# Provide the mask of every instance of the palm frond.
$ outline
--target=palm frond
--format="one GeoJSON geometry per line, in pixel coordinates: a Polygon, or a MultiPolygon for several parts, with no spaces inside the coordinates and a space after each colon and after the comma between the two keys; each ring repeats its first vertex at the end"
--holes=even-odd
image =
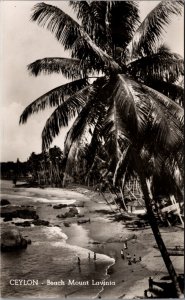
{"type": "Polygon", "coordinates": [[[128,138],[134,138],[137,134],[137,117],[135,104],[133,95],[127,83],[126,83],[124,75],[120,74],[112,78],[109,83],[111,88],[111,91],[109,97],[109,109],[107,115],[107,119],[105,123],[105,129],[108,125],[108,129],[107,133],[111,131],[118,132],[124,135],[128,138]]]}
{"type": "Polygon", "coordinates": [[[171,16],[176,15],[180,15],[182,12],[184,4],[184,0],[178,0],[174,1],[168,0],[165,1],[163,0],[148,14],[135,33],[133,38],[130,44],[131,54],[138,53],[142,56],[144,54],[148,55],[154,52],[156,44],[159,40],[164,31],[166,25],[168,25],[171,21],[171,16]]]}
{"type": "Polygon", "coordinates": [[[125,139],[126,138],[130,143],[137,144],[138,149],[145,144],[154,152],[159,151],[169,152],[181,146],[183,141],[183,109],[173,101],[162,94],[122,74],[118,74],[111,83],[112,93],[109,98],[109,108],[106,121],[104,125],[104,132],[103,134],[108,148],[110,144],[110,152],[114,153],[116,162],[120,159],[120,140],[125,139]]]}
{"type": "Polygon", "coordinates": [[[130,73],[131,74],[135,77],[139,78],[145,82],[149,79],[162,80],[166,81],[175,82],[179,77],[179,76],[184,74],[184,62],[183,58],[179,55],[175,53],[172,53],[169,51],[164,50],[160,49],[160,51],[156,53],[143,57],[134,61],[129,64],[128,65],[128,69],[130,73]]]}
{"type": "Polygon", "coordinates": [[[39,59],[32,63],[28,65],[28,72],[29,70],[31,74],[37,76],[43,72],[44,74],[61,73],[67,78],[73,79],[81,77],[84,77],[85,70],[83,70],[83,67],[79,60],[74,58],[63,58],[57,57],[51,58],[53,57],[49,57],[47,58],[39,59]]]}
{"type": "Polygon", "coordinates": [[[184,114],[183,108],[179,105],[167,97],[155,90],[147,86],[145,86],[143,85],[144,90],[147,94],[147,92],[151,95],[153,99],[159,103],[171,117],[173,121],[174,120],[179,121],[179,124],[183,124],[184,114]]]}
{"type": "MultiPolygon", "coordinates": [[[[129,147],[131,146],[127,146],[122,152],[121,156],[117,163],[113,177],[113,184],[115,187],[118,175],[118,171],[119,171],[121,165],[124,163],[127,156],[128,151],[129,153],[129,147]]],[[[121,173],[124,174],[124,172],[121,173]]]]}
{"type": "Polygon", "coordinates": [[[73,130],[77,125],[78,127],[78,122],[80,118],[80,115],[78,115],[74,122],[73,123],[73,124],[67,133],[64,141],[64,156],[67,163],[67,160],[68,154],[72,145],[73,141],[72,137],[73,131],[73,130]]]}
{"type": "MultiPolygon", "coordinates": [[[[99,78],[93,83],[92,88],[92,90],[88,98],[88,100],[86,104],[82,109],[78,115],[72,126],[68,132],[64,143],[64,154],[67,161],[68,154],[73,144],[80,140],[82,135],[83,135],[87,127],[90,128],[93,126],[100,127],[100,123],[102,116],[102,110],[104,113],[104,107],[105,103],[104,102],[107,97],[106,93],[108,84],[108,78],[104,77],[100,78],[99,78]]],[[[98,132],[99,131],[94,131],[94,134],[98,132]]]]}
{"type": "Polygon", "coordinates": [[[73,143],[80,139],[84,132],[88,125],[89,129],[92,126],[97,126],[97,122],[99,127],[100,125],[98,121],[99,120],[101,120],[102,114],[105,113],[105,105],[104,101],[107,99],[105,90],[106,91],[107,90],[108,80],[106,77],[100,77],[93,83],[91,92],[90,92],[87,103],[86,104],[80,112],[77,117],[74,123],[68,133],[65,142],[64,147],[65,155],[67,155],[73,143]]]}
{"type": "Polygon", "coordinates": [[[123,150],[123,145],[127,146],[128,144],[133,142],[133,140],[136,140],[138,128],[135,101],[133,96],[125,80],[124,75],[120,74],[111,78],[109,84],[111,88],[109,92],[108,105],[108,109],[105,115],[105,119],[102,125],[101,134],[103,136],[105,143],[107,152],[111,158],[110,163],[110,169],[115,172],[116,167],[121,158],[123,150]]]}
{"type": "Polygon", "coordinates": [[[119,70],[120,68],[116,62],[105,52],[95,44],[91,38],[77,22],[68,15],[58,8],[54,6],[44,3],[37,3],[34,8],[34,12],[32,16],[32,21],[37,21],[39,25],[48,27],[46,28],[54,33],[57,39],[61,42],[65,49],[72,49],[72,57],[83,59],[83,61],[89,60],[89,52],[85,49],[90,49],[92,53],[90,54],[94,56],[94,60],[98,61],[105,66],[105,68],[111,69],[115,71],[119,70]]]}
{"type": "Polygon", "coordinates": [[[176,149],[182,144],[183,138],[183,110],[180,106],[170,99],[162,94],[152,89],[129,78],[125,77],[125,80],[129,86],[129,88],[134,96],[137,114],[138,122],[138,142],[136,143],[143,145],[143,143],[147,144],[151,151],[155,152],[162,151],[170,153],[171,149],[176,149]]]}
{"type": "Polygon", "coordinates": [[[88,101],[89,96],[93,91],[93,86],[91,85],[82,89],[70,97],[64,102],[57,107],[48,119],[44,127],[42,134],[42,146],[43,150],[47,149],[50,145],[52,142],[54,137],[58,135],[61,127],[65,127],[68,126],[69,121],[75,117],[77,113],[79,113],[88,101]]]}
{"type": "Polygon", "coordinates": [[[138,6],[137,1],[94,1],[90,2],[86,1],[70,1],[70,4],[74,9],[77,14],[77,16],[81,21],[82,25],[93,40],[98,46],[107,51],[107,53],[112,54],[113,48],[116,47],[121,47],[124,49],[132,37],[135,29],[139,23],[138,6]]]}
{"type": "Polygon", "coordinates": [[[162,192],[163,194],[170,195],[178,195],[177,199],[178,198],[184,199],[183,198],[182,192],[183,186],[183,175],[180,171],[176,158],[177,157],[173,154],[169,155],[168,157],[164,157],[159,154],[154,157],[154,163],[155,167],[153,171],[153,181],[154,197],[158,194],[162,192]],[[178,174],[178,179],[177,176],[177,172],[178,174]],[[160,186],[159,184],[160,181],[160,186]]]}
{"type": "Polygon", "coordinates": [[[93,133],[91,130],[91,133],[92,137],[90,142],[88,146],[87,145],[86,154],[87,166],[88,170],[91,170],[94,163],[95,158],[97,154],[99,147],[101,144],[100,132],[102,123],[103,123],[103,116],[100,114],[95,125],[93,129],[93,133]]]}
{"type": "Polygon", "coordinates": [[[64,102],[64,97],[68,95],[72,95],[84,87],[88,85],[87,79],[81,79],[74,81],[60,86],[48,92],[37,99],[27,106],[21,115],[19,123],[23,124],[27,122],[28,117],[35,113],[39,113],[38,112],[43,110],[47,107],[51,107],[58,106],[62,103],[64,102]]]}
{"type": "Polygon", "coordinates": [[[77,14],[77,16],[80,20],[83,27],[88,34],[92,39],[101,49],[106,50],[107,53],[112,54],[112,51],[110,46],[107,42],[106,30],[105,17],[107,4],[106,2],[94,1],[90,3],[91,2],[83,1],[70,1],[70,5],[72,6],[74,10],[77,14]]]}
{"type": "Polygon", "coordinates": [[[161,80],[157,80],[149,78],[145,82],[146,85],[154,89],[168,97],[173,100],[181,106],[184,107],[184,88],[178,85],[168,82],[161,80]]]}
{"type": "Polygon", "coordinates": [[[124,51],[126,47],[131,40],[134,34],[134,33],[140,22],[138,6],[138,1],[113,1],[111,13],[112,16],[111,29],[113,37],[112,36],[113,44],[117,47],[122,47],[124,51]]]}

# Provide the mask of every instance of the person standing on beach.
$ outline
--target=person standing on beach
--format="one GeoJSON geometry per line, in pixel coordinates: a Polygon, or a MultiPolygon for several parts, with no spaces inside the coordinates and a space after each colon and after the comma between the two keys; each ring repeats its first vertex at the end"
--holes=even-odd
{"type": "Polygon", "coordinates": [[[78,265],[80,265],[81,261],[79,257],[77,258],[78,260],[78,265]]]}
{"type": "Polygon", "coordinates": [[[90,251],[88,254],[88,258],[90,261],[90,251]]]}
{"type": "Polygon", "coordinates": [[[127,253],[127,257],[126,255],[127,260],[131,260],[131,257],[129,253],[127,253]]]}
{"type": "Polygon", "coordinates": [[[96,260],[96,253],[94,253],[94,260],[96,260]]]}
{"type": "Polygon", "coordinates": [[[122,259],[126,258],[124,256],[124,252],[122,248],[121,251],[121,255],[122,259]]]}
{"type": "Polygon", "coordinates": [[[136,257],[134,253],[133,259],[133,263],[136,263],[136,257]]]}
{"type": "Polygon", "coordinates": [[[131,262],[131,257],[129,253],[128,253],[126,257],[128,261],[128,265],[129,265],[133,264],[131,262]]]}
{"type": "Polygon", "coordinates": [[[150,291],[153,287],[153,281],[151,277],[150,276],[148,280],[149,285],[149,289],[150,291]]]}
{"type": "Polygon", "coordinates": [[[124,244],[124,248],[125,250],[128,249],[127,245],[127,241],[125,241],[124,244]]]}

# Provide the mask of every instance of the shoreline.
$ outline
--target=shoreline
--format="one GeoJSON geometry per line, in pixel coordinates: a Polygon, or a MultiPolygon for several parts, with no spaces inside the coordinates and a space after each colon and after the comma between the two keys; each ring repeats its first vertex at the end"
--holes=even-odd
{"type": "MultiPolygon", "coordinates": [[[[64,220],[71,222],[70,227],[65,227],[62,219],[61,226],[62,232],[68,236],[67,244],[83,248],[97,253],[105,255],[115,260],[106,269],[105,276],[105,280],[115,281],[116,285],[112,286],[104,285],[101,289],[92,299],[100,298],[131,299],[135,297],[144,298],[144,290],[148,288],[148,277],[156,277],[158,272],[160,277],[168,275],[158,250],[154,248],[155,242],[151,229],[146,229],[142,231],[130,231],[125,228],[124,222],[115,221],[112,217],[111,209],[97,192],[82,186],[76,185],[67,186],[65,191],[73,191],[79,194],[79,200],[77,195],[76,204],[80,199],[80,195],[84,195],[84,208],[79,207],[80,213],[84,213],[85,217],[90,219],[90,223],[77,224],[77,217],[64,220]],[[129,265],[126,259],[122,259],[120,254],[123,247],[123,242],[127,239],[128,243],[128,248],[125,252],[125,257],[128,252],[132,257],[135,253],[137,260],[140,255],[142,257],[142,261],[135,264],[129,265]]],[[[183,242],[183,230],[172,228],[162,228],[161,230],[165,242],[173,244],[183,242]]],[[[178,273],[183,272],[183,257],[177,257],[174,264],[178,273]]],[[[47,188],[49,200],[45,203],[55,204],[55,200],[50,195],[55,190],[60,197],[60,189],[47,188]]],[[[45,189],[33,188],[36,195],[41,195],[45,189]]],[[[105,195],[111,203],[112,197],[109,193],[105,195]]],[[[21,187],[25,192],[31,188],[21,187]]],[[[113,209],[117,209],[113,203],[111,205],[113,209]]],[[[71,296],[74,298],[76,293],[71,296]]]]}
{"type": "MultiPolygon", "coordinates": [[[[100,217],[95,213],[90,212],[91,216],[97,221],[101,223],[102,227],[106,227],[106,231],[103,236],[100,232],[97,231],[97,226],[91,223],[90,238],[100,243],[96,245],[97,249],[96,251],[100,253],[102,252],[107,255],[115,259],[115,263],[110,265],[107,269],[108,276],[109,276],[108,280],[116,281],[116,286],[104,286],[102,291],[98,294],[101,298],[132,299],[135,297],[144,298],[144,290],[148,288],[148,279],[150,276],[158,280],[163,276],[168,275],[166,268],[158,250],[153,247],[156,243],[150,228],[137,231],[130,231],[126,229],[123,223],[110,220],[111,213],[100,217]],[[131,239],[128,243],[128,251],[131,255],[136,254],[136,257],[141,256],[143,260],[139,263],[128,265],[126,260],[123,261],[120,255],[121,250],[123,247],[123,236],[128,239],[131,235],[135,235],[137,239],[131,239]],[[114,239],[111,240],[110,236],[114,235],[114,239]]],[[[160,231],[165,242],[172,246],[180,243],[184,244],[184,238],[183,231],[180,229],[172,227],[161,228],[160,231]]],[[[90,211],[92,206],[96,205],[96,209],[99,197],[99,202],[103,202],[103,198],[96,192],[87,188],[87,187],[72,186],[71,189],[89,197],[90,211]]],[[[176,257],[174,263],[177,273],[184,273],[183,265],[184,257],[176,257]]],[[[89,224],[83,224],[82,226],[87,230],[89,230],[89,224]]],[[[103,204],[107,207],[105,200],[103,204]]]]}

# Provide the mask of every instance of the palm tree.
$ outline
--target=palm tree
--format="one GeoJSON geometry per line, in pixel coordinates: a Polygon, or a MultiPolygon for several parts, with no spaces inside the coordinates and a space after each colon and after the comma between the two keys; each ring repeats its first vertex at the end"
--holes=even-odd
{"type": "Polygon", "coordinates": [[[48,158],[49,162],[50,178],[51,183],[55,184],[60,186],[62,182],[62,159],[63,154],[60,148],[56,146],[53,146],[55,147],[49,149],[48,158]]]}
{"type": "Polygon", "coordinates": [[[160,251],[173,283],[178,297],[182,296],[175,271],[159,231],[152,208],[149,192],[146,180],[147,176],[143,161],[143,152],[147,151],[157,166],[160,161],[166,162],[170,156],[181,171],[182,162],[181,155],[183,143],[183,109],[172,100],[164,95],[171,97],[170,91],[183,73],[183,59],[178,55],[173,53],[164,45],[159,47],[158,43],[165,27],[170,21],[172,15],[180,14],[183,6],[183,0],[175,1],[162,1],[149,13],[140,25],[137,1],[97,1],[89,2],[85,1],[69,2],[76,13],[79,23],[74,20],[59,8],[41,2],[35,6],[32,19],[42,26],[46,26],[53,33],[66,50],[71,50],[71,58],[46,58],[38,60],[28,66],[29,71],[36,76],[42,72],[49,74],[54,72],[61,73],[72,81],[50,91],[33,102],[25,109],[20,118],[20,123],[25,123],[30,115],[44,109],[48,106],[57,107],[47,121],[42,133],[42,149],[47,149],[55,136],[59,134],[61,127],[68,126],[70,119],[76,118],[66,137],[64,153],[67,171],[80,146],[88,135],[91,135],[90,145],[94,147],[94,155],[98,154],[97,149],[103,146],[107,153],[107,162],[108,168],[114,175],[115,180],[119,177],[123,180],[124,175],[129,166],[129,162],[133,162],[132,169],[139,177],[152,230],[160,251]],[[166,87],[161,90],[162,94],[157,91],[156,80],[166,87]],[[91,76],[98,77],[92,84],[89,80],[91,76]],[[121,172],[121,177],[117,175],[121,172]]]}

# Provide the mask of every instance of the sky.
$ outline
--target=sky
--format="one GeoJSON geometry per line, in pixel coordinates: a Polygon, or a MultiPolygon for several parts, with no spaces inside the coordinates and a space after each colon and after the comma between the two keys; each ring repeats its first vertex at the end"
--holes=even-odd
{"type": "MultiPolygon", "coordinates": [[[[39,1],[16,1],[0,0],[0,25],[1,31],[0,46],[0,88],[1,92],[0,94],[1,108],[0,117],[1,121],[0,128],[1,128],[0,135],[1,146],[0,161],[14,161],[18,158],[22,161],[26,160],[29,156],[31,152],[41,153],[41,136],[42,130],[47,119],[53,110],[51,109],[41,112],[30,117],[25,125],[19,125],[19,118],[25,107],[34,100],[43,94],[67,81],[64,77],[58,74],[34,76],[30,76],[27,70],[27,65],[40,58],[49,57],[68,57],[69,55],[49,31],[30,21],[31,12],[33,7],[39,1]]],[[[171,24],[167,27],[163,39],[170,46],[171,50],[184,56],[184,49],[183,16],[174,16],[171,24]]],[[[157,5],[159,1],[151,1],[139,1],[141,18],[143,20],[147,13],[157,5]]],[[[69,14],[73,14],[68,5],[68,1],[43,1],[57,6],[69,14]]],[[[54,141],[52,145],[56,145],[63,148],[64,139],[68,129],[66,128],[61,130],[60,134],[54,141]]]]}

